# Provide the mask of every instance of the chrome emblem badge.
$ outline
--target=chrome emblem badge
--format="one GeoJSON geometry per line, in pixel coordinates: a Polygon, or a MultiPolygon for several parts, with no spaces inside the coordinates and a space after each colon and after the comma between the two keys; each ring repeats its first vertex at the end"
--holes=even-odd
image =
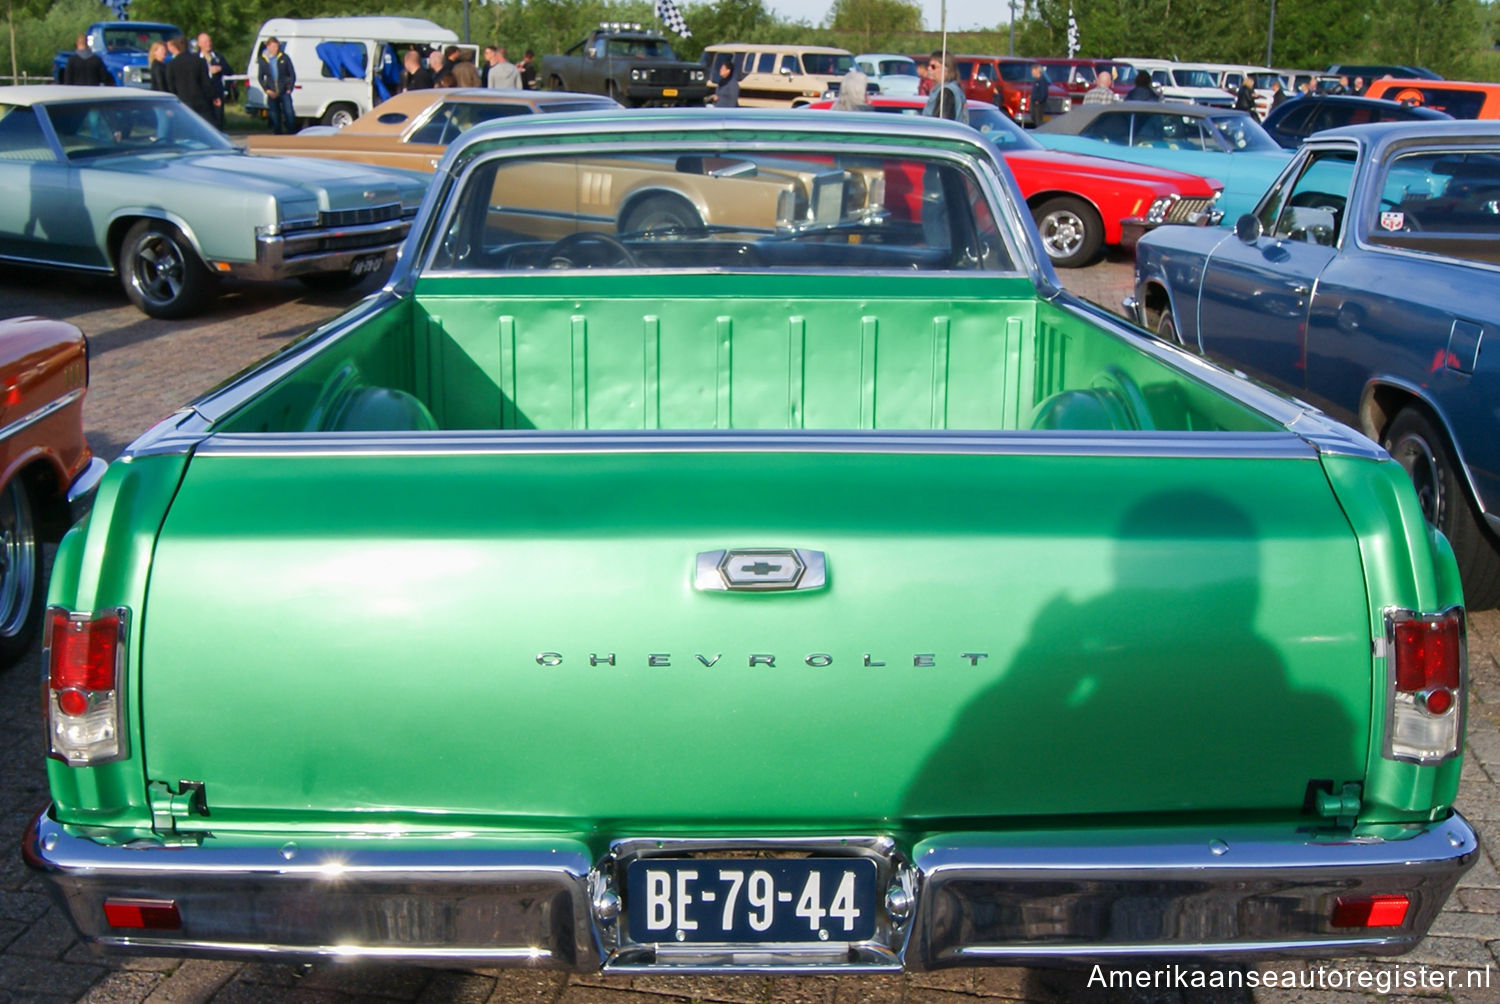
{"type": "Polygon", "coordinates": [[[775,548],[746,548],[703,552],[698,553],[696,563],[695,588],[706,591],[774,591],[807,590],[821,588],[826,584],[826,564],[823,552],[803,549],[775,548]]]}

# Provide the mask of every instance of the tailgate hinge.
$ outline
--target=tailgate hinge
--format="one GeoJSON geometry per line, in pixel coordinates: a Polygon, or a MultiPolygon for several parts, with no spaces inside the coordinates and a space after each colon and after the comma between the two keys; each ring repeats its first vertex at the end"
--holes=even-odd
{"type": "Polygon", "coordinates": [[[210,813],[207,805],[205,782],[180,779],[174,791],[172,785],[166,782],[151,782],[148,787],[148,796],[151,806],[154,830],[164,834],[177,832],[179,821],[208,817],[210,813]]]}
{"type": "Polygon", "coordinates": [[[1357,783],[1345,783],[1337,793],[1329,790],[1315,792],[1315,807],[1318,815],[1334,818],[1338,827],[1345,829],[1352,829],[1362,806],[1362,786],[1357,783]]]}

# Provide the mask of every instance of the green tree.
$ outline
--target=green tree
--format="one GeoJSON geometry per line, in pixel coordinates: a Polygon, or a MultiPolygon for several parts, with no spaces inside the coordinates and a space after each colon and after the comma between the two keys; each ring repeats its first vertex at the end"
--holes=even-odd
{"type": "Polygon", "coordinates": [[[1451,78],[1468,79],[1477,65],[1477,54],[1494,41],[1486,38],[1486,12],[1478,0],[1388,0],[1376,8],[1372,20],[1371,34],[1376,62],[1425,66],[1451,78]]]}
{"type": "Polygon", "coordinates": [[[844,36],[863,40],[860,48],[867,50],[878,48],[893,35],[922,31],[922,11],[919,4],[905,0],[835,0],[824,22],[828,27],[844,36]]]}
{"type": "Polygon", "coordinates": [[[73,49],[76,37],[95,21],[113,19],[113,14],[97,0],[60,0],[56,3],[45,0],[0,0],[4,3],[7,20],[6,35],[8,41],[10,73],[13,80],[20,75],[50,76],[55,55],[61,51],[73,49]]]}

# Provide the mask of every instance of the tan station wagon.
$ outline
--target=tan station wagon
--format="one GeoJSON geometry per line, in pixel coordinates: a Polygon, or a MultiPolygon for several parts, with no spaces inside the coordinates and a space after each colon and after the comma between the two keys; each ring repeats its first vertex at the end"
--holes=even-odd
{"type": "Polygon", "coordinates": [[[357,162],[432,172],[449,144],[474,125],[510,116],[619,108],[616,101],[605,96],[566,92],[516,91],[467,88],[412,90],[390,98],[340,130],[315,127],[293,135],[255,135],[246,142],[250,153],[301,156],[357,162]]]}
{"type": "Polygon", "coordinates": [[[739,105],[747,107],[798,107],[821,99],[833,84],[855,67],[853,54],[843,49],[811,45],[783,45],[748,43],[726,43],[706,47],[702,57],[706,66],[710,68],[710,81],[717,80],[713,69],[726,59],[732,59],[740,81],[739,105]]]}

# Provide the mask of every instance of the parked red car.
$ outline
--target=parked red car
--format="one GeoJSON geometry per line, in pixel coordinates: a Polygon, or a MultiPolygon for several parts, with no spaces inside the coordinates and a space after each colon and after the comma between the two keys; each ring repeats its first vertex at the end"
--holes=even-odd
{"type": "Polygon", "coordinates": [[[41,627],[44,599],[42,542],[56,541],[85,510],[106,464],[93,456],[83,435],[82,404],[88,380],[87,343],[78,328],[62,322],[26,317],[0,321],[0,668],[16,663],[27,652],[41,627]]]}
{"type": "MultiPolygon", "coordinates": [[[[1205,225],[1217,223],[1220,216],[1214,207],[1223,186],[1217,179],[1097,157],[1047,150],[994,106],[969,103],[970,124],[988,137],[1004,159],[1028,204],[1053,265],[1064,268],[1081,267],[1093,261],[1105,244],[1130,248],[1148,230],[1166,223],[1205,225]]],[[[920,114],[926,102],[919,98],[874,98],[869,105],[872,111],[902,114],[920,114]]],[[[916,198],[922,189],[918,178],[908,186],[893,184],[887,179],[887,199],[916,198]]],[[[909,217],[920,216],[920,207],[905,206],[900,209],[909,217]]],[[[830,109],[831,100],[806,105],[809,109],[830,109]]]]}
{"type": "Polygon", "coordinates": [[[1102,70],[1108,70],[1113,76],[1112,90],[1123,99],[1133,86],[1135,71],[1129,64],[1110,60],[1055,57],[1045,57],[1034,60],[1043,65],[1049,78],[1066,89],[1071,105],[1081,104],[1085,92],[1093,86],[1097,74],[1102,70]]]}
{"type": "MultiPolygon", "coordinates": [[[[1031,68],[1038,60],[1021,57],[958,55],[956,60],[967,100],[996,104],[1014,120],[1020,122],[1029,121],[1032,83],[1031,68]]],[[[1069,107],[1070,96],[1066,88],[1049,80],[1049,96],[1047,114],[1060,114],[1069,107]]]]}

